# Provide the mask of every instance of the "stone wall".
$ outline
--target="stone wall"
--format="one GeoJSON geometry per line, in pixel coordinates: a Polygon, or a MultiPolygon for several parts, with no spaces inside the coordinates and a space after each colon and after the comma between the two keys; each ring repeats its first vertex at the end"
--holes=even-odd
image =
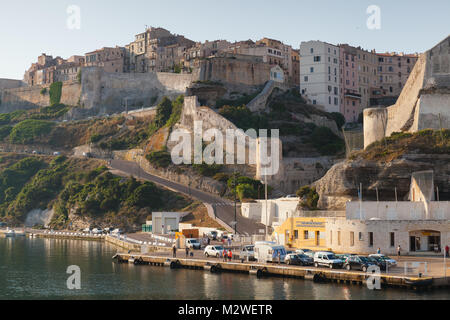
{"type": "Polygon", "coordinates": [[[88,109],[97,109],[101,113],[110,113],[125,110],[126,104],[131,109],[144,108],[153,106],[157,100],[165,96],[173,98],[185,93],[190,84],[198,78],[196,74],[151,73],[106,73],[100,68],[91,67],[82,69],[82,90],[80,102],[81,106],[88,109]]]}
{"type": "Polygon", "coordinates": [[[404,87],[400,96],[395,105],[385,108],[372,108],[364,110],[364,146],[366,147],[372,143],[390,135],[394,132],[415,132],[419,130],[430,128],[433,129],[450,128],[450,36],[433,48],[420,56],[407,82],[404,87]]]}
{"type": "MultiPolygon", "coordinates": [[[[120,112],[124,111],[128,104],[128,110],[152,107],[164,96],[173,98],[186,93],[186,89],[190,86],[193,81],[198,80],[198,74],[148,73],[143,74],[125,73],[105,73],[102,68],[92,67],[82,68],[82,79],[81,84],[74,82],[67,82],[63,83],[61,102],[71,106],[80,106],[81,108],[71,113],[72,118],[80,118],[84,116],[120,112]]],[[[28,109],[46,106],[50,104],[48,91],[49,85],[27,87],[9,88],[5,86],[13,86],[7,81],[0,81],[0,112],[4,113],[22,109],[28,109]],[[47,94],[41,94],[42,88],[47,88],[47,94]],[[2,91],[2,82],[5,88],[2,91]]]]}
{"type": "Polygon", "coordinates": [[[240,56],[238,57],[225,56],[223,57],[215,57],[202,61],[200,68],[200,80],[205,81],[219,81],[234,84],[253,86],[263,85],[270,80],[270,65],[261,61],[249,59],[249,58],[246,59],[240,56]]]}
{"type": "Polygon", "coordinates": [[[0,90],[16,88],[22,87],[26,86],[26,83],[21,80],[7,79],[0,79],[0,90]]]}

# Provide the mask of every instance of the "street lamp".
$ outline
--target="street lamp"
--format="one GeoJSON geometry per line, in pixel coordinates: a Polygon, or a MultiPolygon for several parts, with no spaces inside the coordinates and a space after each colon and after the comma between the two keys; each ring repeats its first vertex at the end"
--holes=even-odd
{"type": "Polygon", "coordinates": [[[236,181],[236,170],[234,167],[234,192],[234,204],[235,216],[234,223],[235,221],[234,228],[234,233],[236,236],[237,232],[237,209],[236,196],[237,192],[236,181]]]}

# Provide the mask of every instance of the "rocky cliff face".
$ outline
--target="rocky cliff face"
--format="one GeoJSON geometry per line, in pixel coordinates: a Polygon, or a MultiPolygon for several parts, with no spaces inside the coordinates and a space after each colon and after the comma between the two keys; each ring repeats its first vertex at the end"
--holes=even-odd
{"type": "Polygon", "coordinates": [[[440,200],[450,200],[450,155],[420,154],[405,154],[400,158],[387,163],[361,159],[355,160],[347,160],[337,164],[331,168],[323,178],[314,183],[315,186],[320,196],[319,205],[320,209],[333,210],[345,210],[345,202],[358,200],[358,188],[362,182],[363,200],[370,201],[377,201],[376,190],[378,187],[379,201],[390,201],[395,200],[395,187],[397,190],[397,196],[399,201],[408,199],[411,177],[412,172],[427,170],[434,170],[435,186],[439,188],[439,196],[440,200]]]}

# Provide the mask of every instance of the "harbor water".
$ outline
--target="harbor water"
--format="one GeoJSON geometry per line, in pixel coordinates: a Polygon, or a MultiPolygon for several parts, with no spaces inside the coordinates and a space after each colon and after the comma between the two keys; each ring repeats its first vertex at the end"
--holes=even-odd
{"type": "Polygon", "coordinates": [[[204,299],[219,300],[239,300],[243,299],[272,300],[308,300],[325,299],[350,300],[383,299],[387,300],[422,299],[450,299],[449,290],[418,291],[390,288],[374,291],[363,286],[331,283],[319,284],[304,280],[294,279],[272,278],[258,279],[254,276],[243,274],[213,274],[200,270],[172,269],[163,267],[138,266],[113,262],[112,257],[119,249],[109,244],[95,241],[32,238],[18,237],[16,238],[0,238],[0,299],[14,300],[20,299],[103,299],[150,300],[160,299],[175,300],[200,300],[204,299]],[[81,290],[68,290],[67,279],[72,275],[67,273],[67,268],[74,265],[81,269],[81,290]]]}

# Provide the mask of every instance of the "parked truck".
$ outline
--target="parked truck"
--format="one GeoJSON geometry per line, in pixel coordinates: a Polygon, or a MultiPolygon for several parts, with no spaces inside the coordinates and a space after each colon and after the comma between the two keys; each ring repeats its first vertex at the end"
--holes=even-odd
{"type": "Polygon", "coordinates": [[[268,241],[259,241],[255,242],[254,251],[254,256],[256,261],[263,263],[270,262],[275,263],[279,261],[283,262],[286,256],[286,251],[285,247],[274,242],[268,241]]]}

